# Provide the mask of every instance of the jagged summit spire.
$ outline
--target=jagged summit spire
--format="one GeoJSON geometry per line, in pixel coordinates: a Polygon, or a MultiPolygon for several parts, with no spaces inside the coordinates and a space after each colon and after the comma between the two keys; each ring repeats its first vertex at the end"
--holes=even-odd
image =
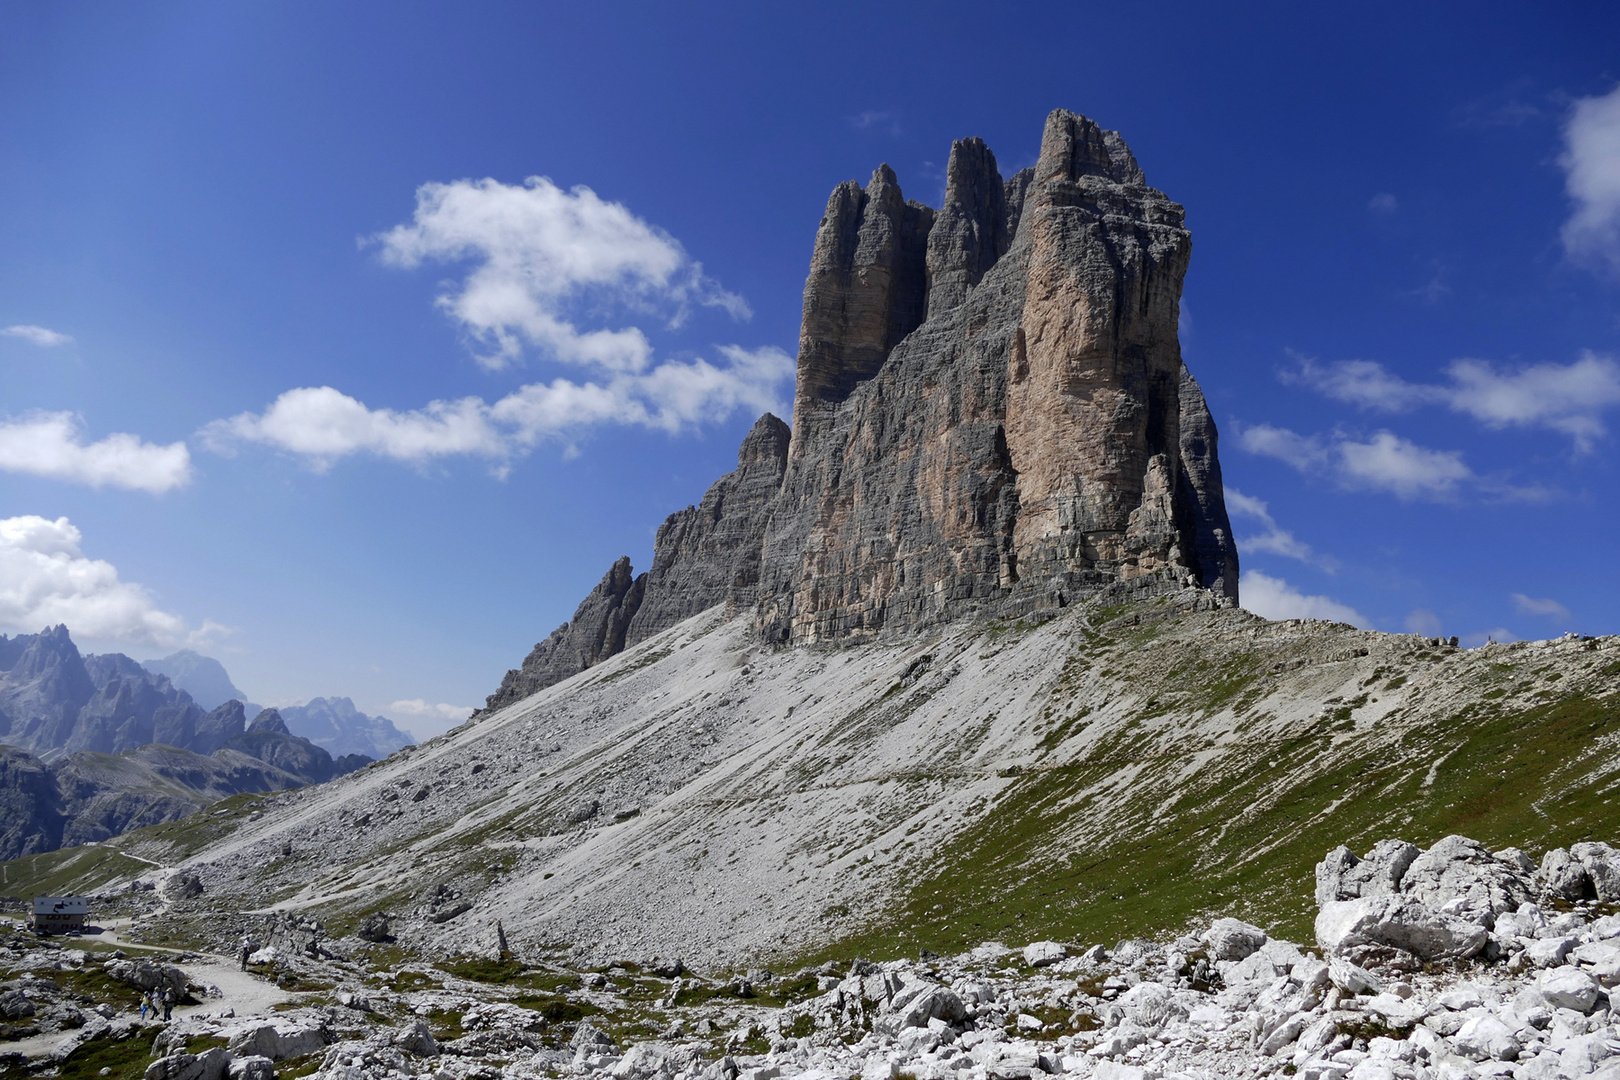
{"type": "Polygon", "coordinates": [[[737,469],[660,527],[652,571],[632,581],[627,561],[591,595],[616,608],[611,618],[590,600],[490,699],[492,707],[537,684],[522,671],[552,681],[603,656],[603,619],[622,626],[629,645],[718,603],[735,612],[753,610],[761,637],[775,644],[855,639],[915,629],[950,619],[1049,611],[1102,592],[1132,597],[1202,587],[1208,604],[1236,603],[1238,566],[1221,486],[1216,430],[1201,391],[1182,361],[1177,334],[1180,296],[1191,247],[1181,207],[1150,186],[1121,136],[1061,108],[1047,117],[1038,164],[1005,180],[982,138],[952,143],[943,205],[937,211],[905,197],[893,169],[880,164],[864,187],[852,179],[834,187],[818,228],[805,288],[792,429],[766,415],[745,440],[737,469]]]}

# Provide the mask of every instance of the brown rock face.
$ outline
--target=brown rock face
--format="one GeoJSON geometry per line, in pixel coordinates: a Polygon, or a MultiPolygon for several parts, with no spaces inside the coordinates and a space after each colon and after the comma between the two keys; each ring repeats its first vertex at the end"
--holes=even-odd
{"type": "MultiPolygon", "coordinates": [[[[1012,615],[1058,606],[1105,588],[1152,592],[1197,584],[1235,602],[1238,565],[1220,490],[1213,421],[1180,357],[1176,328],[1190,244],[1180,207],[1149,186],[1118,135],[1062,110],[1049,117],[1035,171],[1002,185],[991,154],[975,141],[953,147],[946,203],[928,243],[931,292],[927,320],[892,349],[878,369],[824,416],[812,435],[797,432],[767,534],[759,601],[760,627],[767,640],[785,643],[861,637],[970,614],[1012,615]]],[[[835,383],[825,358],[841,355],[837,344],[817,341],[818,380],[835,383]]],[[[826,257],[818,245],[807,296],[826,257]]]]}
{"type": "MultiPolygon", "coordinates": [[[[892,170],[882,165],[864,190],[851,180],[835,188],[817,233],[805,294],[792,433],[767,415],[745,441],[737,469],[659,529],[654,566],[628,615],[624,642],[635,643],[723,600],[735,610],[754,609],[763,639],[779,644],[858,639],[966,616],[1001,617],[1039,612],[1105,591],[1123,597],[1202,587],[1213,604],[1236,604],[1238,564],[1221,488],[1216,429],[1199,387],[1182,362],[1177,335],[1180,293],[1191,250],[1181,207],[1151,187],[1119,135],[1062,109],[1047,118],[1038,165],[1003,182],[991,151],[977,138],[952,145],[944,205],[939,211],[905,200],[892,170]]],[[[555,639],[562,666],[535,665],[553,673],[612,654],[579,647],[572,623],[536,648],[523,670],[555,639]]],[[[585,640],[609,644],[587,599],[585,640]]]]}

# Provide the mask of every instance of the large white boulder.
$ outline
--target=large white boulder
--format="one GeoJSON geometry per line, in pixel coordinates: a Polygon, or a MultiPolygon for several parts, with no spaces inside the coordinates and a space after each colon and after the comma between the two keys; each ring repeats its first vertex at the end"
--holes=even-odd
{"type": "Polygon", "coordinates": [[[1212,959],[1219,961],[1241,961],[1265,945],[1269,937],[1263,929],[1234,918],[1222,918],[1215,921],[1201,937],[1212,959]]]}
{"type": "Polygon", "coordinates": [[[225,1048],[215,1047],[198,1054],[184,1053],[173,1054],[160,1058],[146,1067],[143,1080],[225,1080],[231,1056],[225,1048]]]}
{"type": "Polygon", "coordinates": [[[1537,968],[1547,968],[1562,965],[1578,943],[1578,938],[1571,936],[1539,938],[1526,947],[1525,953],[1530,962],[1537,968]]]}
{"type": "Polygon", "coordinates": [[[1451,1039],[1452,1048],[1459,1054],[1476,1061],[1495,1060],[1511,1060],[1519,1055],[1520,1045],[1512,1029],[1492,1014],[1487,1013],[1469,1018],[1451,1039]]]}
{"type": "Polygon", "coordinates": [[[1620,984],[1620,946],[1611,941],[1598,941],[1579,945],[1571,951],[1570,958],[1592,974],[1605,986],[1612,986],[1620,984]]]}
{"type": "Polygon", "coordinates": [[[1402,878],[1421,850],[1414,845],[1401,840],[1385,840],[1380,842],[1362,859],[1342,845],[1330,852],[1316,868],[1316,898],[1319,905],[1337,901],[1393,894],[1400,890],[1402,878]]]}
{"type": "Polygon", "coordinates": [[[1378,993],[1383,990],[1383,981],[1376,975],[1342,957],[1332,956],[1328,964],[1329,976],[1334,986],[1349,994],[1378,993]]]}
{"type": "Polygon", "coordinates": [[[1472,958],[1483,949],[1490,936],[1484,927],[1432,909],[1415,900],[1394,895],[1328,903],[1319,912],[1315,922],[1316,941],[1329,953],[1341,953],[1360,946],[1387,946],[1403,950],[1424,961],[1472,958]]]}
{"type": "Polygon", "coordinates": [[[1039,941],[1027,945],[1023,951],[1024,962],[1034,967],[1046,967],[1060,962],[1070,956],[1067,945],[1052,941],[1039,941]]]}
{"type": "Polygon", "coordinates": [[[1591,975],[1574,967],[1562,966],[1543,971],[1538,977],[1535,984],[1537,990],[1551,1007],[1571,1009],[1583,1013],[1589,1013],[1594,1006],[1600,991],[1598,980],[1591,975]]]}
{"type": "Polygon", "coordinates": [[[1459,835],[1450,835],[1437,842],[1412,861],[1400,883],[1400,892],[1438,910],[1460,900],[1472,901],[1472,905],[1496,913],[1514,911],[1522,904],[1533,899],[1536,892],[1533,876],[1511,860],[1498,859],[1479,842],[1459,835]]]}
{"type": "Polygon", "coordinates": [[[241,1056],[261,1056],[275,1061],[304,1056],[322,1051],[331,1039],[326,1029],[317,1022],[274,1021],[270,1022],[255,1021],[246,1024],[225,1028],[219,1034],[226,1039],[230,1054],[241,1056]]]}

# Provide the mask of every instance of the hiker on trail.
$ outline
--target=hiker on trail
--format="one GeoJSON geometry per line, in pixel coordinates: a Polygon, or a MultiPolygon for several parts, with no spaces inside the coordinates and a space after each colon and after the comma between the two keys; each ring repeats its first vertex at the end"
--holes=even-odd
{"type": "Polygon", "coordinates": [[[252,951],[252,940],[244,934],[240,944],[240,966],[242,971],[247,971],[249,959],[252,951]]]}
{"type": "Polygon", "coordinates": [[[166,988],[162,991],[163,1020],[166,1022],[170,1020],[172,1007],[174,1003],[174,994],[172,989],[166,988]]]}
{"type": "Polygon", "coordinates": [[[142,992],[139,1001],[139,1014],[142,1021],[145,1020],[150,1003],[150,998],[148,993],[142,992]]]}

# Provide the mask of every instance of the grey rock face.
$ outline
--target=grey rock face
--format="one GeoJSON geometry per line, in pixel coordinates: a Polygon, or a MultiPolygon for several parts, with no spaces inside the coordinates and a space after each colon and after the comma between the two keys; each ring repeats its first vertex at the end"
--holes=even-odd
{"type": "Polygon", "coordinates": [[[496,693],[487,697],[485,712],[499,708],[564,679],[622,651],[631,620],[641,605],[646,575],[634,576],[628,556],[619,558],[576,610],[573,619],[554,630],[545,640],[536,644],[519,669],[509,670],[496,693]]]}
{"type": "Polygon", "coordinates": [[[63,816],[55,780],[47,765],[23,751],[0,744],[0,861],[53,850],[60,846],[63,827],[63,816]]]}
{"type": "Polygon", "coordinates": [[[944,202],[927,237],[928,318],[934,318],[958,305],[1009,247],[1016,232],[1024,185],[1019,188],[1018,204],[1008,211],[1008,185],[1001,180],[994,155],[980,138],[971,138],[954,142],[947,165],[947,184],[944,202]]]}
{"type": "Polygon", "coordinates": [[[886,164],[876,169],[864,190],[851,180],[834,189],[819,227],[805,292],[793,421],[794,441],[815,440],[834,408],[883,365],[890,351],[922,322],[927,313],[927,242],[935,211],[904,199],[894,171],[886,164]]]}
{"type": "Polygon", "coordinates": [[[737,469],[712,484],[699,504],[670,515],[657,532],[654,562],[646,577],[644,600],[630,621],[625,644],[631,646],[727,599],[739,608],[751,606],[757,595],[761,549],[770,503],[781,483],[791,435],[786,424],[768,412],[758,420],[739,450],[737,469]]]}
{"type": "Polygon", "coordinates": [[[56,626],[36,635],[21,635],[9,640],[0,635],[0,667],[4,668],[4,678],[0,680],[0,739],[24,749],[54,749],[65,744],[81,710],[97,691],[66,626],[56,626]]]}

